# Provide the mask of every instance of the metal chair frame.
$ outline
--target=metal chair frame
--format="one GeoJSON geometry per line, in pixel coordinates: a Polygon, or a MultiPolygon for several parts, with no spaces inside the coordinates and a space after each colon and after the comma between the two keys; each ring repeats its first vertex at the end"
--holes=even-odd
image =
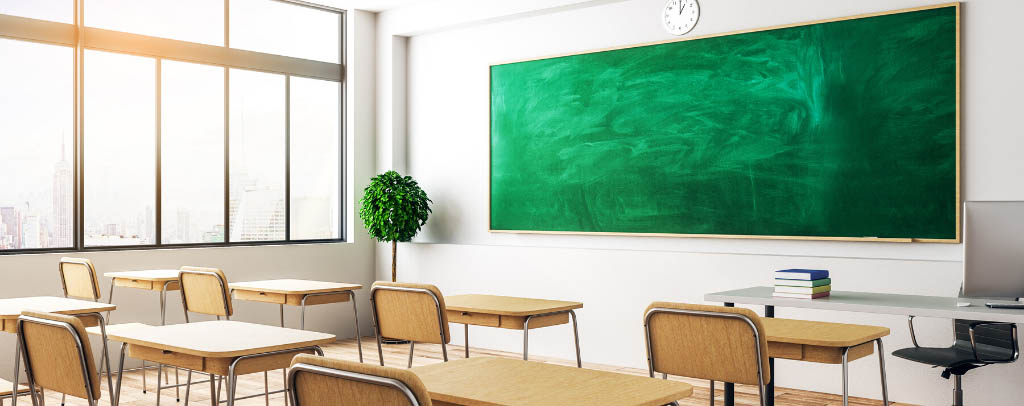
{"type": "MultiPolygon", "coordinates": [[[[1017,327],[1016,323],[997,322],[979,321],[981,322],[970,323],[968,327],[969,340],[976,363],[979,366],[993,364],[1011,363],[1016,361],[1019,357],[1019,345],[1017,327]],[[1006,359],[983,359],[979,357],[977,350],[977,345],[975,337],[975,329],[980,326],[985,326],[988,325],[1010,325],[1013,350],[1013,357],[1006,359]]],[[[954,388],[953,393],[954,397],[953,406],[963,405],[962,375],[954,375],[954,388]]],[[[913,322],[914,314],[908,317],[908,325],[912,343],[915,348],[921,348],[917,341],[913,322]]],[[[953,341],[951,346],[954,346],[958,340],[956,336],[956,318],[951,321],[953,329],[953,341]]]]}
{"type": "Polygon", "coordinates": [[[288,374],[288,380],[290,389],[288,394],[292,401],[292,405],[301,406],[295,386],[295,381],[299,372],[310,373],[387,387],[400,391],[410,402],[411,406],[420,406],[420,404],[410,388],[403,382],[395,379],[349,371],[340,370],[336,369],[301,363],[292,366],[288,374]]]}
{"type": "MultiPolygon", "coordinates": [[[[68,323],[44,319],[30,316],[23,315],[18,318],[18,344],[21,353],[19,358],[24,358],[26,375],[28,380],[29,390],[32,395],[33,405],[37,405],[41,403],[41,394],[36,395],[35,380],[23,327],[26,322],[40,324],[55,327],[63,328],[69,332],[75,341],[76,349],[79,356],[79,363],[85,383],[85,388],[88,395],[87,400],[89,406],[97,406],[96,399],[92,399],[93,389],[93,376],[89,373],[88,366],[88,360],[85,351],[83,341],[73,326],[68,323]]],[[[116,406],[113,398],[111,398],[111,405],[116,406]]],[[[17,387],[17,379],[15,379],[15,394],[17,387]]],[[[16,371],[17,365],[18,358],[16,358],[16,371]]],[[[16,401],[17,397],[12,398],[16,401]]]]}
{"type": "MultiPolygon", "coordinates": [[[[374,327],[378,350],[380,365],[384,366],[382,347],[382,338],[381,331],[378,319],[378,314],[376,302],[376,291],[385,290],[420,293],[428,294],[434,301],[437,311],[443,359],[447,363],[448,357],[446,347],[447,336],[445,335],[443,311],[440,300],[435,293],[428,289],[390,286],[373,286],[370,291],[370,300],[372,311],[374,327]]],[[[410,341],[410,348],[408,362],[408,368],[412,367],[415,342],[410,341]]]]}
{"type": "MultiPolygon", "coordinates": [[[[228,304],[230,300],[227,289],[227,282],[221,278],[220,274],[208,271],[186,270],[179,270],[177,282],[182,303],[185,322],[190,324],[189,313],[190,311],[187,302],[185,285],[183,279],[183,274],[188,274],[212,276],[218,281],[222,295],[224,307],[225,319],[230,320],[230,308],[228,304]]],[[[188,370],[185,384],[176,384],[172,386],[163,386],[160,380],[160,373],[158,370],[157,406],[159,406],[161,389],[167,388],[185,386],[185,403],[188,404],[192,382],[191,380],[192,370],[188,370]]],[[[208,374],[212,393],[214,386],[214,374],[208,374]]],[[[216,390],[217,395],[211,395],[215,397],[220,393],[220,382],[218,379],[216,390]]],[[[164,309],[166,300],[164,295],[161,301],[161,308],[164,309]]],[[[166,282],[164,291],[166,292],[166,287],[171,281],[166,282]]],[[[196,384],[207,382],[208,381],[197,381],[196,384]]],[[[220,315],[215,315],[219,321],[220,315]]],[[[269,391],[265,394],[269,397],[269,391]]],[[[121,348],[123,353],[124,347],[121,348]]],[[[269,406],[269,399],[267,403],[269,406]]]]}
{"type": "Polygon", "coordinates": [[[64,298],[69,297],[63,266],[66,263],[83,265],[90,271],[92,278],[90,278],[90,283],[92,286],[92,291],[97,295],[88,299],[98,302],[101,297],[101,291],[97,281],[97,277],[96,271],[90,262],[73,258],[63,258],[59,261],[58,265],[64,298]]]}
{"type": "MultiPolygon", "coordinates": [[[[645,314],[644,321],[644,325],[646,341],[646,350],[649,373],[650,378],[655,378],[654,362],[652,351],[650,324],[650,320],[653,315],[661,313],[725,318],[742,320],[749,326],[754,337],[755,345],[755,349],[757,356],[758,388],[760,405],[765,406],[766,402],[765,395],[765,372],[762,367],[765,354],[762,354],[760,344],[761,340],[760,333],[757,329],[756,324],[748,316],[741,314],[733,313],[663,308],[652,308],[645,314]]],[[[714,406],[714,398],[713,393],[710,397],[710,404],[714,406]]],[[[667,374],[663,374],[663,379],[667,379],[667,374]]],[[[711,381],[712,389],[713,390],[713,381],[711,381]]],[[[679,404],[674,402],[672,404],[679,404]]]]}

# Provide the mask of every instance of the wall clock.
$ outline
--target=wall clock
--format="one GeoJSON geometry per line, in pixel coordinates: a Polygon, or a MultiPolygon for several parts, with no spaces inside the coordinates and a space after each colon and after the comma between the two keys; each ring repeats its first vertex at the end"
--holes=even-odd
{"type": "Polygon", "coordinates": [[[665,29],[670,33],[674,35],[683,35],[691,31],[698,22],[700,14],[700,8],[697,0],[668,0],[665,4],[662,19],[665,29]]]}

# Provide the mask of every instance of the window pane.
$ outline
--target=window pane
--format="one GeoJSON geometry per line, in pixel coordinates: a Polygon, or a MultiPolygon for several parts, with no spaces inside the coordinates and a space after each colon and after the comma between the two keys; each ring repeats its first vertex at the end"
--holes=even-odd
{"type": "Polygon", "coordinates": [[[163,60],[161,68],[161,150],[162,244],[224,242],[224,98],[223,94],[224,68],[163,60]]]}
{"type": "Polygon", "coordinates": [[[273,241],[285,240],[285,77],[280,75],[232,69],[229,76],[230,104],[230,241],[273,241]]]}
{"type": "Polygon", "coordinates": [[[340,84],[335,82],[292,77],[290,81],[290,103],[291,182],[290,186],[291,240],[340,238],[339,225],[340,117],[340,84]]]}
{"type": "Polygon", "coordinates": [[[74,23],[74,0],[0,0],[0,14],[4,14],[70,24],[74,23]]]}
{"type": "Polygon", "coordinates": [[[340,63],[340,18],[338,14],[271,0],[231,0],[230,5],[230,46],[235,48],[294,57],[334,63],[340,63]]]}
{"type": "Polygon", "coordinates": [[[66,47],[0,39],[0,54],[19,63],[0,63],[0,166],[0,250],[13,249],[71,247],[73,243],[73,179],[72,175],[73,149],[73,49],[66,47]]]}
{"type": "Polygon", "coordinates": [[[154,244],[155,240],[155,61],[149,58],[87,50],[84,58],[85,68],[84,75],[85,121],[84,140],[85,244],[91,246],[154,244]]]}
{"type": "Polygon", "coordinates": [[[213,45],[223,46],[224,30],[223,2],[207,0],[87,0],[84,7],[85,25],[92,27],[213,45]]]}

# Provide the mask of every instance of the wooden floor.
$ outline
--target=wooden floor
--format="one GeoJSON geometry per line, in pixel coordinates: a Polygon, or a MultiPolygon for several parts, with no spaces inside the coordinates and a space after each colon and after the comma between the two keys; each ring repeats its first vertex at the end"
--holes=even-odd
{"type": "MultiPolygon", "coordinates": [[[[145,373],[149,391],[142,393],[142,371],[126,372],[122,386],[121,405],[130,406],[157,405],[155,390],[157,371],[151,368],[145,373]]],[[[776,406],[838,406],[842,404],[841,396],[837,395],[782,388],[776,388],[776,406]]],[[[356,341],[352,339],[323,347],[326,356],[352,360],[358,360],[356,341]]],[[[438,345],[417,344],[413,366],[426,365],[441,362],[441,351],[438,345]]],[[[708,381],[672,377],[672,379],[688,382],[696,387],[692,397],[680,401],[681,405],[708,405],[708,381]]],[[[387,366],[406,367],[409,345],[384,345],[384,359],[387,366]]],[[[250,374],[239,379],[237,397],[263,392],[264,374],[250,374]]],[[[210,404],[210,383],[194,384],[189,399],[189,405],[202,406],[210,404]]],[[[736,385],[736,405],[758,405],[756,387],[736,385]]],[[[647,370],[583,363],[586,368],[646,376],[647,370]]],[[[364,361],[377,363],[378,359],[375,341],[371,336],[363,339],[364,361]]],[[[180,402],[176,402],[175,389],[164,389],[160,403],[168,406],[184,404],[185,388],[180,388],[180,402]]],[[[491,356],[521,358],[521,354],[473,348],[470,356],[491,356]]],[[[267,381],[271,390],[282,389],[282,371],[271,371],[267,381]]],[[[575,360],[569,360],[539,357],[530,357],[532,361],[575,366],[575,360]]],[[[262,396],[236,402],[240,406],[253,406],[266,405],[268,401],[262,396]]],[[[882,401],[860,398],[850,398],[850,406],[879,405],[882,401]]],[[[451,345],[448,349],[450,359],[465,356],[463,347],[451,345]]],[[[46,396],[46,403],[55,406],[60,404],[60,395],[48,392],[46,396]]],[[[283,394],[269,395],[269,404],[284,406],[283,394]]],[[[66,406],[88,406],[83,399],[67,398],[66,406]]],[[[720,382],[715,391],[716,404],[723,405],[723,391],[720,382]]],[[[104,378],[103,394],[98,406],[109,405],[106,381],[104,378]]],[[[18,401],[20,405],[28,406],[32,401],[22,396],[18,401]]],[[[173,368],[168,368],[169,381],[173,384],[175,380],[173,368]]],[[[185,371],[181,371],[179,377],[181,384],[186,380],[185,371]]],[[[195,375],[196,380],[203,380],[205,376],[195,375]]],[[[112,346],[119,349],[119,343],[112,346]]]]}

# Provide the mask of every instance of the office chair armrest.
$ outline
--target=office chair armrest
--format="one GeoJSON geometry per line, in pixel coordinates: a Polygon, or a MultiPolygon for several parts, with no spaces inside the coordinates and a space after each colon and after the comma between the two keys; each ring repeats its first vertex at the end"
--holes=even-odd
{"type": "Polygon", "coordinates": [[[913,323],[913,320],[915,316],[909,314],[908,319],[908,323],[910,335],[910,337],[915,348],[920,348],[916,339],[916,336],[913,323]]]}
{"type": "Polygon", "coordinates": [[[1016,361],[1019,356],[1019,346],[1017,332],[1017,327],[1015,323],[995,322],[990,322],[982,321],[969,324],[969,334],[972,351],[975,359],[982,362],[1011,362],[1016,361]],[[988,325],[1011,325],[1011,336],[1013,348],[1013,357],[1006,359],[983,359],[979,357],[975,339],[975,329],[979,326],[985,326],[988,325]]]}

